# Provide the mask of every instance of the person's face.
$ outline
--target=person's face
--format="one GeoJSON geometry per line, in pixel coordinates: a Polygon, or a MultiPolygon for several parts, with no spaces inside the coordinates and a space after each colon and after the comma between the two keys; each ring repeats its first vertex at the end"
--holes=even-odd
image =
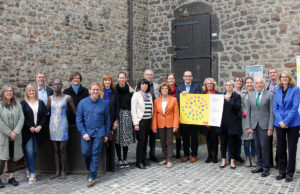
{"type": "Polygon", "coordinates": [[[280,79],[282,80],[280,80],[282,84],[289,84],[289,80],[290,82],[288,75],[284,73],[283,74],[282,72],[281,77],[280,79]]]}
{"type": "Polygon", "coordinates": [[[29,98],[36,98],[36,89],[32,87],[31,86],[28,90],[27,95],[29,98]]]}
{"type": "Polygon", "coordinates": [[[60,92],[62,89],[62,82],[58,79],[57,79],[54,81],[53,88],[55,92],[60,92]]]}
{"type": "Polygon", "coordinates": [[[161,89],[161,94],[164,96],[168,95],[168,87],[167,86],[163,86],[161,89]]]}
{"type": "Polygon", "coordinates": [[[214,87],[213,83],[211,82],[213,81],[208,80],[205,85],[205,86],[208,91],[213,91],[214,87]]]}
{"type": "Polygon", "coordinates": [[[277,81],[278,77],[278,71],[277,73],[276,69],[270,69],[268,75],[271,81],[277,81]]]}
{"type": "Polygon", "coordinates": [[[119,74],[118,78],[118,82],[120,86],[121,85],[124,86],[126,82],[126,78],[124,74],[119,74]]]}
{"type": "Polygon", "coordinates": [[[75,75],[72,79],[72,84],[76,85],[80,84],[80,76],[79,75],[75,75]]]}
{"type": "Polygon", "coordinates": [[[4,97],[5,99],[10,101],[13,97],[14,93],[13,94],[13,89],[11,87],[7,87],[5,91],[4,92],[4,97]]]}
{"type": "Polygon", "coordinates": [[[186,84],[190,84],[191,83],[193,79],[192,72],[188,71],[186,71],[183,76],[183,80],[184,80],[186,84]]]}
{"type": "Polygon", "coordinates": [[[252,89],[253,91],[253,81],[251,79],[247,79],[246,84],[245,82],[246,89],[251,91],[252,89]]]}
{"type": "Polygon", "coordinates": [[[111,86],[111,80],[109,79],[105,79],[104,81],[104,85],[106,89],[109,89],[111,86]]]}
{"type": "Polygon", "coordinates": [[[175,79],[173,75],[169,75],[167,79],[167,83],[172,86],[175,84],[175,79]]]}
{"type": "Polygon", "coordinates": [[[94,100],[98,99],[98,98],[100,94],[100,87],[98,85],[95,85],[91,86],[91,87],[89,91],[91,98],[94,100]]]}
{"type": "Polygon", "coordinates": [[[144,92],[146,92],[148,88],[148,84],[144,83],[142,83],[140,87],[140,89],[144,92]]]}
{"type": "Polygon", "coordinates": [[[226,91],[232,92],[233,90],[233,84],[230,82],[226,82],[225,87],[226,91]]]}
{"type": "Polygon", "coordinates": [[[264,82],[262,78],[259,78],[255,79],[255,87],[258,92],[262,91],[264,88],[264,82]]]}
{"type": "Polygon", "coordinates": [[[241,89],[243,85],[242,80],[239,78],[238,78],[233,82],[235,82],[235,86],[237,89],[241,89]]]}
{"type": "Polygon", "coordinates": [[[147,70],[144,74],[144,78],[146,79],[151,83],[152,83],[153,77],[154,76],[152,71],[147,70]]]}
{"type": "Polygon", "coordinates": [[[38,74],[36,78],[36,81],[38,85],[45,85],[46,79],[45,75],[43,74],[38,74]]]}

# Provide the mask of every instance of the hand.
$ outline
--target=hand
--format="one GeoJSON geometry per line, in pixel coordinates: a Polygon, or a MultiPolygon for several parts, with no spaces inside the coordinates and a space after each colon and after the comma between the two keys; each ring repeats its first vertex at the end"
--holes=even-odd
{"type": "Polygon", "coordinates": [[[177,132],[177,128],[173,128],[173,133],[177,132]]]}
{"type": "Polygon", "coordinates": [[[279,124],[281,128],[288,128],[286,124],[285,126],[285,122],[284,124],[282,120],[279,124]]]}
{"type": "Polygon", "coordinates": [[[181,94],[186,94],[188,92],[184,90],[184,91],[181,92],[181,94]]]}
{"type": "Polygon", "coordinates": [[[253,134],[253,130],[250,128],[248,129],[247,130],[249,134],[253,134]]]}
{"type": "Polygon", "coordinates": [[[157,129],[155,129],[154,128],[153,133],[157,133],[157,129]]]}
{"type": "Polygon", "coordinates": [[[113,130],[115,130],[116,129],[118,125],[118,121],[115,121],[113,125],[113,130]]]}
{"type": "Polygon", "coordinates": [[[229,101],[231,96],[226,94],[224,97],[226,101],[229,101]]]}
{"type": "Polygon", "coordinates": [[[36,133],[39,133],[42,127],[42,125],[41,127],[40,125],[36,127],[35,130],[36,133]]]}
{"type": "Polygon", "coordinates": [[[90,140],[90,136],[88,134],[84,134],[86,135],[83,135],[83,139],[86,141],[89,141],[90,140]]]}
{"type": "Polygon", "coordinates": [[[30,133],[34,133],[35,132],[35,128],[34,127],[30,127],[29,130],[32,132],[30,133]]]}
{"type": "Polygon", "coordinates": [[[107,142],[108,141],[108,137],[104,137],[104,142],[107,142]]]}
{"type": "Polygon", "coordinates": [[[267,134],[268,136],[272,136],[273,134],[273,130],[268,130],[267,134]]]}
{"type": "Polygon", "coordinates": [[[13,141],[17,141],[16,140],[18,136],[18,134],[14,132],[11,132],[10,137],[13,141]]]}

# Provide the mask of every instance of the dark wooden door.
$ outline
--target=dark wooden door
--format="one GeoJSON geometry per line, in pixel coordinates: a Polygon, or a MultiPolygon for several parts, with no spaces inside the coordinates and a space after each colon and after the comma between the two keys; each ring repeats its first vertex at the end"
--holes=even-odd
{"type": "Polygon", "coordinates": [[[182,83],[183,71],[189,70],[193,72],[194,79],[193,81],[198,83],[202,85],[205,78],[211,76],[211,45],[210,18],[210,14],[204,14],[202,15],[197,15],[186,17],[182,17],[174,20],[172,24],[172,40],[175,52],[176,53],[173,57],[172,72],[174,72],[176,76],[178,82],[182,83]]]}

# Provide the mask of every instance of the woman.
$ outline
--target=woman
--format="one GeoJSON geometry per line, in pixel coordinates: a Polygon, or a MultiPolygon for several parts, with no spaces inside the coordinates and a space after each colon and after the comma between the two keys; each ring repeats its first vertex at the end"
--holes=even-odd
{"type": "Polygon", "coordinates": [[[46,115],[47,112],[45,104],[40,100],[38,100],[38,93],[36,87],[32,84],[28,84],[25,89],[25,94],[24,96],[25,100],[21,101],[23,112],[25,119],[23,128],[22,132],[23,142],[23,148],[29,173],[29,184],[35,183],[36,179],[36,173],[35,164],[36,156],[38,149],[39,145],[43,144],[43,136],[41,132],[45,123],[46,115]]]}
{"type": "Polygon", "coordinates": [[[171,90],[170,86],[164,81],[159,87],[159,91],[161,95],[160,97],[155,99],[153,108],[152,127],[153,133],[157,133],[158,128],[160,132],[160,136],[162,151],[164,155],[165,159],[158,164],[162,165],[167,164],[168,168],[172,167],[172,161],[171,161],[173,150],[173,135],[177,130],[179,126],[179,109],[177,99],[169,94],[171,90]]]}
{"type": "Polygon", "coordinates": [[[234,90],[236,93],[241,94],[244,82],[243,83],[243,78],[239,77],[235,77],[234,80],[234,85],[235,83],[234,90]]]}
{"type": "Polygon", "coordinates": [[[146,79],[141,79],[137,85],[137,87],[138,91],[134,93],[132,98],[131,101],[131,109],[132,119],[136,133],[137,141],[138,141],[136,151],[136,166],[141,169],[145,169],[146,155],[146,149],[148,136],[151,129],[152,115],[153,110],[152,109],[153,105],[152,98],[150,91],[150,84],[148,80],[146,79]]]}
{"type": "MultiPolygon", "coordinates": [[[[175,75],[174,73],[171,73],[167,74],[166,82],[168,83],[171,89],[170,94],[171,96],[176,97],[176,91],[177,85],[178,85],[176,81],[175,75]]],[[[174,133],[176,140],[176,158],[179,159],[181,158],[180,152],[181,148],[181,136],[179,128],[178,128],[176,132],[174,132],[174,133]]]]}
{"type": "MultiPolygon", "coordinates": [[[[213,162],[213,163],[217,163],[218,149],[218,141],[219,131],[220,131],[219,127],[207,126],[201,126],[201,132],[206,138],[207,145],[208,155],[207,159],[205,161],[206,163],[213,162]]],[[[221,94],[217,91],[217,87],[216,82],[213,78],[206,78],[204,81],[203,87],[202,88],[203,90],[203,94],[221,94]]]]}
{"type": "Polygon", "coordinates": [[[15,168],[16,162],[23,157],[22,144],[22,136],[21,132],[24,122],[24,117],[22,109],[20,103],[16,101],[16,99],[14,95],[14,91],[12,87],[8,85],[4,85],[1,92],[0,111],[0,145],[1,143],[0,150],[0,188],[4,187],[1,176],[2,176],[6,160],[8,160],[8,172],[10,173],[8,183],[14,186],[16,186],[20,184],[15,180],[14,175],[15,168]]]}
{"type": "Polygon", "coordinates": [[[220,135],[221,143],[221,154],[222,162],[220,168],[224,168],[226,165],[226,152],[227,144],[230,143],[231,158],[230,161],[231,165],[231,169],[235,169],[236,168],[235,164],[235,160],[237,156],[237,148],[239,139],[239,135],[242,134],[241,115],[241,99],[240,95],[233,91],[234,85],[233,81],[226,81],[225,86],[226,91],[224,94],[224,103],[222,119],[221,124],[221,131],[220,135]]]}
{"type": "Polygon", "coordinates": [[[107,74],[105,74],[102,78],[100,84],[100,97],[104,99],[109,105],[110,117],[110,121],[111,125],[108,140],[105,145],[106,147],[106,170],[111,172],[115,172],[115,149],[114,132],[117,127],[118,123],[118,121],[117,114],[118,116],[117,107],[117,99],[115,89],[114,91],[115,86],[111,75],[107,74]]]}
{"type": "Polygon", "coordinates": [[[279,174],[276,178],[276,180],[280,180],[285,178],[286,182],[290,182],[293,180],[293,176],[295,172],[295,166],[297,147],[298,140],[299,136],[300,124],[300,116],[298,111],[299,105],[300,93],[295,81],[291,73],[287,71],[283,71],[279,77],[278,84],[278,88],[276,88],[275,93],[273,104],[273,108],[275,120],[274,123],[276,131],[277,137],[278,166],[279,174]],[[287,158],[286,145],[288,145],[288,160],[287,158]]]}
{"type": "Polygon", "coordinates": [[[119,121],[115,132],[116,150],[120,168],[129,167],[127,160],[128,146],[133,143],[134,143],[134,133],[131,112],[131,99],[134,91],[133,90],[129,85],[127,82],[126,78],[126,74],[124,72],[120,72],[119,74],[118,72],[118,84],[116,85],[117,99],[117,109],[119,121]],[[123,150],[123,159],[121,155],[121,154],[121,150],[123,150]]]}
{"type": "Polygon", "coordinates": [[[48,98],[47,110],[49,110],[51,106],[51,112],[49,129],[50,133],[50,140],[53,142],[56,173],[51,179],[54,179],[60,177],[60,179],[66,179],[66,153],[67,141],[69,137],[68,132],[68,124],[66,112],[67,106],[69,104],[75,116],[76,110],[73,101],[71,97],[62,93],[62,83],[60,79],[55,79],[53,83],[54,94],[48,98]],[[61,165],[61,170],[60,168],[61,165]]]}
{"type": "Polygon", "coordinates": [[[246,161],[245,166],[247,167],[256,166],[255,156],[256,152],[255,147],[254,138],[252,133],[248,133],[248,131],[246,128],[246,109],[248,101],[248,94],[254,91],[253,84],[254,81],[252,77],[247,77],[245,80],[245,86],[246,86],[242,91],[240,95],[241,95],[242,107],[241,106],[242,114],[242,124],[243,134],[241,138],[244,142],[244,150],[246,158],[246,161]],[[251,150],[250,152],[250,148],[251,146],[251,150]]]}

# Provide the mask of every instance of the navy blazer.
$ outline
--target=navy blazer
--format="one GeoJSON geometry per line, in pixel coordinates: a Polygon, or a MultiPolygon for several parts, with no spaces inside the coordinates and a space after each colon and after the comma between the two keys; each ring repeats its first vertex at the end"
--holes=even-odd
{"type": "MultiPolygon", "coordinates": [[[[200,94],[201,92],[201,90],[200,85],[197,84],[192,82],[191,84],[189,93],[192,94],[200,94]]],[[[178,105],[180,106],[180,100],[179,102],[180,93],[181,93],[186,90],[185,84],[180,84],[182,85],[178,85],[176,89],[176,97],[178,101],[178,105]]]]}
{"type": "Polygon", "coordinates": [[[285,98],[283,103],[282,99],[283,95],[283,89],[281,88],[276,88],[275,93],[273,104],[273,109],[275,118],[274,123],[275,127],[280,127],[279,123],[283,120],[283,123],[289,127],[293,127],[300,126],[300,116],[298,110],[299,106],[300,92],[298,86],[288,87],[285,98]]]}

